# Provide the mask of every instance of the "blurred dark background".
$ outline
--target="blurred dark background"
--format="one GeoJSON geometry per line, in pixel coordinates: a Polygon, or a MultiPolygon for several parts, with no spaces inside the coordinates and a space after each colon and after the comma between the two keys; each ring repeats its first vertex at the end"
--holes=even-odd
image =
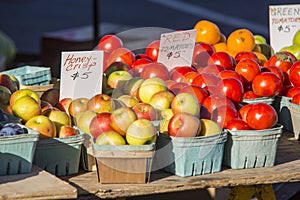
{"type": "MultiPolygon", "coordinates": [[[[260,0],[244,1],[236,1],[232,0],[222,1],[175,0],[95,0],[0,0],[0,30],[9,36],[15,43],[17,56],[15,61],[6,67],[10,68],[30,62],[38,62],[43,65],[52,65],[51,67],[57,68],[59,64],[60,51],[65,50],[90,50],[94,48],[98,39],[103,35],[110,33],[119,33],[133,28],[148,27],[157,27],[175,30],[182,29],[192,29],[196,22],[202,19],[206,19],[215,22],[220,28],[222,32],[226,35],[238,28],[249,28],[253,33],[263,35],[268,39],[269,32],[268,23],[268,6],[279,4],[294,4],[299,3],[299,0],[276,0],[264,1],[260,0]]],[[[145,29],[143,33],[139,32],[147,37],[147,33],[149,29],[145,29]]],[[[134,32],[129,37],[135,37],[134,32]]],[[[132,41],[132,38],[127,41],[132,41]]]]}

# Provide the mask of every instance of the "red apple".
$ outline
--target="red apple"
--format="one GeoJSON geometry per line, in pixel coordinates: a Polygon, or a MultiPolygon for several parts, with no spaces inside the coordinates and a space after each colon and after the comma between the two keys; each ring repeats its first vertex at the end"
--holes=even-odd
{"type": "Polygon", "coordinates": [[[111,127],[120,134],[124,136],[125,136],[127,130],[130,124],[137,120],[137,116],[132,108],[126,107],[122,107],[113,111],[111,115],[111,127]]]}
{"type": "Polygon", "coordinates": [[[50,88],[43,92],[40,98],[41,100],[49,102],[52,106],[56,106],[58,104],[59,100],[60,89],[58,88],[50,88]]]}
{"type": "Polygon", "coordinates": [[[60,129],[59,134],[58,132],[58,137],[61,138],[65,138],[73,136],[78,135],[78,131],[73,127],[69,125],[63,125],[60,129]]]}
{"type": "Polygon", "coordinates": [[[199,135],[201,130],[200,122],[199,118],[195,116],[188,113],[175,113],[171,118],[168,125],[168,132],[170,136],[177,137],[195,137],[199,135]]]}
{"type": "Polygon", "coordinates": [[[72,98],[67,97],[62,99],[61,99],[56,106],[59,110],[66,112],[68,114],[69,114],[68,109],[69,106],[72,101],[72,98]]]}
{"type": "Polygon", "coordinates": [[[136,114],[137,118],[140,119],[146,119],[152,121],[158,120],[157,119],[157,114],[156,110],[151,104],[145,103],[139,103],[132,107],[132,108],[136,114]]]}
{"type": "Polygon", "coordinates": [[[6,74],[0,74],[0,85],[1,85],[9,89],[11,93],[13,93],[19,89],[18,84],[14,81],[10,75],[6,74]]]}
{"type": "Polygon", "coordinates": [[[170,78],[170,73],[168,68],[164,64],[156,62],[151,62],[153,63],[146,64],[143,68],[143,69],[140,74],[140,77],[144,79],[152,78],[155,77],[159,78],[163,80],[169,80],[170,78]]]}
{"type": "Polygon", "coordinates": [[[75,115],[88,109],[87,104],[89,100],[88,98],[81,97],[79,98],[73,99],[71,103],[70,103],[68,108],[68,112],[71,117],[75,117],[75,115]]]}
{"type": "Polygon", "coordinates": [[[219,106],[213,110],[213,111],[211,115],[211,119],[219,124],[222,128],[226,127],[227,123],[233,119],[237,119],[239,116],[238,112],[233,108],[232,107],[227,105],[222,105],[224,106],[219,106]]]}
{"type": "Polygon", "coordinates": [[[110,115],[111,117],[111,113],[107,112],[103,112],[98,114],[92,119],[89,126],[90,132],[90,134],[95,138],[99,137],[98,136],[104,132],[108,131],[113,130],[111,126],[110,127],[111,122],[110,115]]]}
{"type": "Polygon", "coordinates": [[[144,58],[140,58],[142,59],[139,59],[133,62],[131,66],[131,67],[133,71],[135,76],[139,76],[143,69],[147,64],[152,63],[152,61],[148,59],[144,58]]]}
{"type": "Polygon", "coordinates": [[[194,95],[197,99],[200,104],[202,104],[205,98],[207,98],[209,95],[208,91],[201,87],[197,85],[189,85],[185,86],[179,90],[178,94],[183,93],[189,93],[194,95]]]}
{"type": "Polygon", "coordinates": [[[173,67],[170,72],[171,79],[177,82],[181,82],[181,81],[185,80],[185,79],[184,75],[189,72],[196,72],[196,69],[190,66],[176,66],[178,67],[173,67]]]}
{"type": "Polygon", "coordinates": [[[34,130],[40,133],[40,139],[45,139],[52,138],[56,137],[56,128],[54,122],[53,122],[46,116],[42,115],[38,115],[29,119],[25,124],[25,126],[34,130]]]}
{"type": "Polygon", "coordinates": [[[76,121],[76,125],[81,131],[85,133],[90,134],[90,124],[92,120],[97,114],[97,113],[91,110],[87,110],[85,111],[81,114],[80,115],[76,121]]]}
{"type": "Polygon", "coordinates": [[[91,110],[97,113],[106,112],[112,112],[112,111],[114,108],[113,100],[109,95],[103,94],[96,94],[88,100],[87,105],[87,109],[90,110],[91,110]]]}

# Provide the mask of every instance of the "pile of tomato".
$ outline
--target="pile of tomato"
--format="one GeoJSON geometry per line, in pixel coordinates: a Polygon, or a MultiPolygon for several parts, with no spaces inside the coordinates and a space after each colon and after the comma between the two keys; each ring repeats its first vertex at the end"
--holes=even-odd
{"type": "Polygon", "coordinates": [[[201,20],[195,24],[194,29],[197,30],[195,46],[191,66],[181,66],[175,67],[164,74],[160,72],[155,72],[154,68],[161,68],[162,64],[157,62],[160,41],[156,40],[150,43],[146,48],[144,53],[135,54],[134,52],[124,47],[121,39],[114,35],[108,35],[103,37],[99,42],[97,49],[104,50],[104,72],[113,62],[122,62],[129,66],[136,76],[140,75],[145,67],[151,65],[153,72],[152,76],[160,77],[166,81],[170,90],[176,95],[181,89],[185,88],[186,92],[190,92],[195,95],[202,107],[200,118],[207,118],[212,119],[220,124],[223,128],[239,130],[260,129],[266,129],[271,128],[276,125],[278,118],[276,110],[268,103],[258,103],[245,105],[244,100],[248,99],[269,98],[273,98],[277,95],[290,97],[293,103],[300,105],[300,63],[294,55],[288,52],[276,52],[274,55],[266,54],[261,50],[260,45],[256,43],[254,35],[247,29],[238,29],[234,31],[226,37],[220,30],[218,26],[211,21],[201,20]]]}

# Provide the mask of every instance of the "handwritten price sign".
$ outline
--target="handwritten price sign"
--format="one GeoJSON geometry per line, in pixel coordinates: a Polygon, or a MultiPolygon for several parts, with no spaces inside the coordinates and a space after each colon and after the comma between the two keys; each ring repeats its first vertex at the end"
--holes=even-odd
{"type": "Polygon", "coordinates": [[[83,97],[90,98],[96,94],[102,92],[102,85],[103,63],[103,51],[75,51],[73,52],[62,52],[61,62],[60,99],[64,98],[69,97],[73,99],[83,97]]]}
{"type": "Polygon", "coordinates": [[[269,8],[269,18],[270,40],[270,44],[272,48],[273,48],[275,52],[279,51],[283,47],[292,45],[292,42],[294,34],[300,29],[300,4],[298,5],[270,5],[269,8]]]}
{"type": "Polygon", "coordinates": [[[196,30],[192,30],[182,31],[178,31],[170,33],[165,33],[161,35],[160,41],[160,45],[158,57],[158,62],[165,64],[170,70],[174,67],[179,66],[190,66],[192,62],[192,57],[194,49],[195,44],[196,30]]]}

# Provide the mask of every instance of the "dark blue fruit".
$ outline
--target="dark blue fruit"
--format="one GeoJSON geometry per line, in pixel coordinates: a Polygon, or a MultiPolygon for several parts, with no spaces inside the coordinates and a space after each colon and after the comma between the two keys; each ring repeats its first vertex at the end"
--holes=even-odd
{"type": "Polygon", "coordinates": [[[0,131],[0,136],[11,136],[16,135],[28,133],[18,124],[16,123],[8,123],[4,125],[0,131]]]}

